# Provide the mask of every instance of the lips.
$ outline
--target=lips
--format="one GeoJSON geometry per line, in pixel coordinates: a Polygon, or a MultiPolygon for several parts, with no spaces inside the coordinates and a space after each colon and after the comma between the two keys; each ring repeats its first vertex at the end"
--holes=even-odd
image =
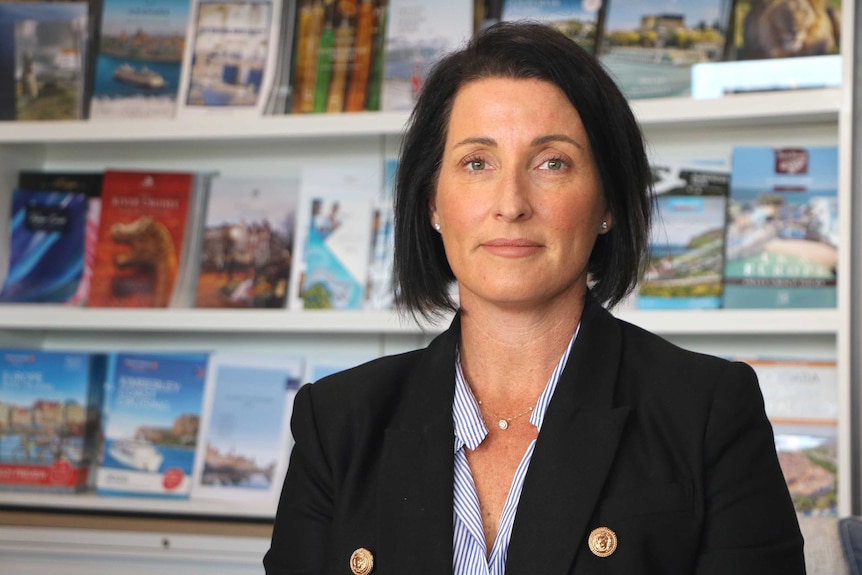
{"type": "Polygon", "coordinates": [[[506,257],[523,257],[534,253],[540,250],[543,246],[539,243],[531,240],[520,238],[513,239],[499,238],[483,242],[482,246],[485,250],[495,255],[506,257]]]}

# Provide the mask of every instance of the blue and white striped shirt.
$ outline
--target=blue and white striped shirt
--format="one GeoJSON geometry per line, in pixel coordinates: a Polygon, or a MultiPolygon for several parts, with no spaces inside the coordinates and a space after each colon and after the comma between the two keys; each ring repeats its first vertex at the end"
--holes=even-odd
{"type": "MultiPolygon", "coordinates": [[[[518,503],[535,444],[535,439],[528,447],[517,469],[502,512],[496,537],[490,555],[487,554],[478,497],[464,449],[475,450],[484,440],[488,433],[476,400],[466,381],[458,358],[456,362],[456,372],[453,414],[455,436],[454,449],[454,552],[453,575],[504,575],[508,548],[518,503]]],[[[577,328],[530,416],[530,422],[540,431],[545,414],[578,332],[577,328]]]]}

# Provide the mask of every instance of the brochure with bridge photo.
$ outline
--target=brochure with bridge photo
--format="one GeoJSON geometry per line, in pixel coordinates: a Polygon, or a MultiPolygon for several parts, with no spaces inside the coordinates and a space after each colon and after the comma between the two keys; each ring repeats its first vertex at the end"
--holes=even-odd
{"type": "Polygon", "coordinates": [[[197,448],[208,356],[202,353],[118,353],[110,354],[105,385],[105,399],[102,417],[102,442],[96,477],[96,492],[101,495],[150,496],[187,498],[191,489],[195,453],[197,448]]]}
{"type": "Polygon", "coordinates": [[[216,352],[210,356],[201,424],[201,435],[196,454],[191,498],[270,502],[275,505],[279,497],[292,444],[289,426],[293,400],[304,376],[304,359],[300,356],[256,353],[216,352]]]}

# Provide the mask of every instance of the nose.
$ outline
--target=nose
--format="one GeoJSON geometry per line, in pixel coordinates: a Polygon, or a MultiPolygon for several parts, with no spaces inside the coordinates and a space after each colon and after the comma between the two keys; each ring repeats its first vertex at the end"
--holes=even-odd
{"type": "Polygon", "coordinates": [[[532,214],[530,199],[530,178],[520,170],[510,169],[505,172],[500,182],[500,188],[497,195],[496,216],[506,221],[515,221],[528,219],[532,214]]]}

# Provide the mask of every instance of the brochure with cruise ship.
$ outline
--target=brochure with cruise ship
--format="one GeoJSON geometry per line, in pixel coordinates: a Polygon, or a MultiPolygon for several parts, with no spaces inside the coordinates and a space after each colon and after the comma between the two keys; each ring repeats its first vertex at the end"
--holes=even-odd
{"type": "Polygon", "coordinates": [[[104,0],[102,14],[93,94],[90,106],[90,118],[97,119],[138,118],[170,118],[176,115],[178,90],[190,8],[190,0],[104,0]]]}
{"type": "Polygon", "coordinates": [[[191,489],[195,453],[197,448],[208,356],[202,353],[133,353],[118,352],[110,354],[105,387],[105,402],[102,417],[102,443],[96,478],[96,492],[101,495],[124,495],[187,498],[191,489]]]}

